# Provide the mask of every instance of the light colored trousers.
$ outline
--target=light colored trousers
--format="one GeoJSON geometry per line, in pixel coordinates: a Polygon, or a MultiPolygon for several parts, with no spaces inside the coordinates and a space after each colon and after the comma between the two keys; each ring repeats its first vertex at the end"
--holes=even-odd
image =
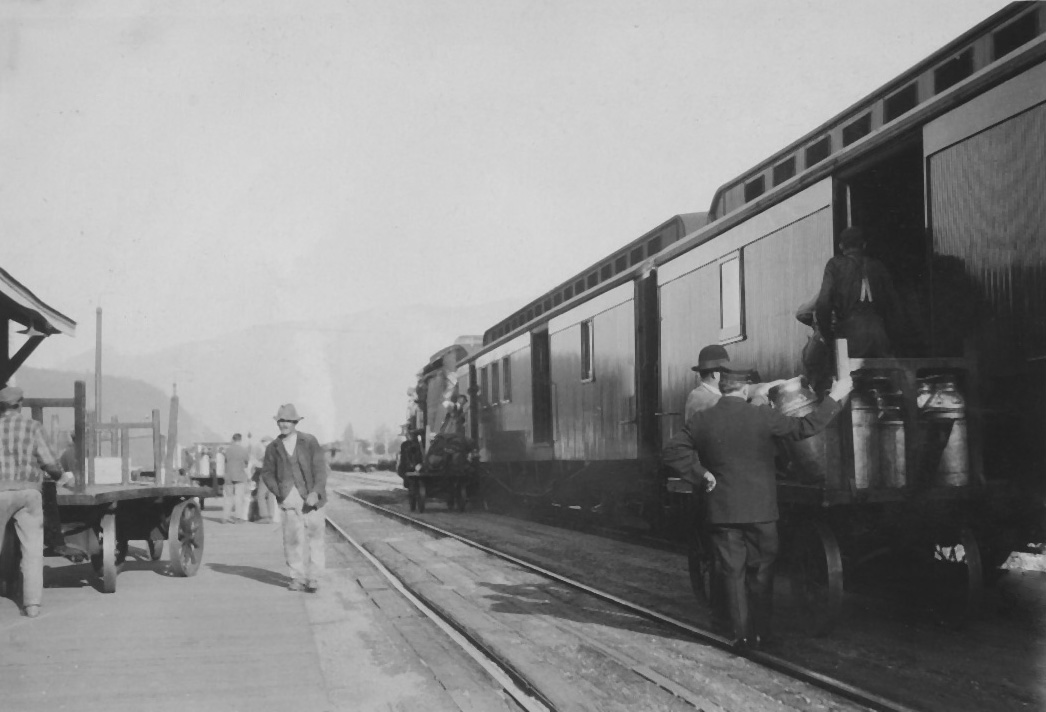
{"type": "Polygon", "coordinates": [[[230,519],[230,512],[235,512],[238,517],[243,520],[248,520],[248,493],[249,491],[247,482],[225,482],[223,486],[223,498],[222,502],[223,512],[223,519],[230,519]]]}
{"type": "Polygon", "coordinates": [[[296,488],[292,488],[291,492],[280,505],[283,516],[283,536],[285,556],[293,580],[298,582],[316,584],[325,569],[325,517],[321,509],[312,509],[306,513],[302,512],[304,501],[296,488]]]}
{"type": "Polygon", "coordinates": [[[23,580],[23,606],[41,605],[43,586],[43,526],[44,522],[41,490],[35,489],[22,489],[20,490],[0,490],[0,546],[2,546],[7,522],[13,518],[16,532],[21,546],[21,569],[23,580]]]}

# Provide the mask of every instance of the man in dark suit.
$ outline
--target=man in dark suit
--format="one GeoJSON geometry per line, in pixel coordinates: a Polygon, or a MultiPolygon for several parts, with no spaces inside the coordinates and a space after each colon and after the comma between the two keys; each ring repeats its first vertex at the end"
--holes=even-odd
{"type": "Polygon", "coordinates": [[[710,527],[717,582],[725,595],[735,644],[741,647],[765,641],[770,632],[773,567],[778,551],[778,514],[774,456],[776,452],[774,437],[802,439],[820,432],[838,412],[854,385],[849,377],[834,383],[828,396],[815,411],[802,418],[790,418],[767,406],[757,406],[748,402],[752,369],[736,367],[724,370],[719,384],[723,396],[713,407],[692,414],[685,427],[665,445],[663,461],[696,486],[705,489],[705,513],[710,527]],[[749,626],[749,596],[753,605],[752,620],[749,626]]]}
{"type": "Polygon", "coordinates": [[[275,494],[283,515],[283,537],[286,560],[291,574],[290,590],[314,592],[318,589],[320,576],[325,569],[325,551],[324,547],[325,519],[321,509],[327,500],[325,487],[328,473],[328,467],[324,451],[314,436],[295,430],[300,419],[293,404],[285,404],[280,407],[275,418],[281,434],[266,447],[260,476],[266,487],[275,494]]]}

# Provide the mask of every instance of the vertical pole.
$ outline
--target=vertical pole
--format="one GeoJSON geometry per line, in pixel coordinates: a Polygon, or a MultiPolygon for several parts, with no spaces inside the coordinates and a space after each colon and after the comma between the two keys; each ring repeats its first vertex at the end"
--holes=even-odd
{"type": "Polygon", "coordinates": [[[90,433],[88,442],[89,448],[87,455],[87,485],[95,485],[95,458],[100,451],[100,442],[98,436],[98,429],[96,426],[98,423],[96,414],[93,411],[90,415],[90,433]]]}
{"type": "MultiPolygon", "coordinates": [[[[73,433],[74,449],[76,456],[76,463],[74,471],[75,479],[75,491],[82,493],[85,489],[85,469],[86,451],[88,440],[86,432],[86,385],[84,381],[75,381],[74,386],[74,422],[73,433]]],[[[93,458],[92,460],[92,481],[93,479],[93,458]]]]}
{"type": "MultiPolygon", "coordinates": [[[[121,455],[121,449],[122,441],[119,440],[118,429],[114,427],[108,431],[110,446],[110,456],[115,457],[121,455]]],[[[111,418],[111,424],[117,427],[119,423],[117,415],[113,415],[111,418]]]]}
{"type": "Polygon", "coordinates": [[[178,419],[179,401],[176,384],[173,383],[170,403],[165,463],[166,472],[164,482],[165,486],[174,484],[178,469],[181,463],[176,459],[178,451],[178,419]]]}
{"type": "Polygon", "coordinates": [[[95,422],[101,423],[103,415],[102,404],[102,311],[101,307],[96,307],[96,337],[95,370],[95,422]]]}
{"type": "Polygon", "coordinates": [[[161,484],[161,469],[163,465],[163,452],[160,428],[160,410],[155,408],[152,412],[152,439],[153,455],[154,475],[156,484],[161,484]]]}
{"type": "MultiPolygon", "coordinates": [[[[121,467],[121,481],[122,485],[126,485],[130,484],[130,437],[129,428],[125,426],[119,428],[119,436],[121,467]]],[[[116,431],[114,431],[114,442],[115,436],[116,431]]]]}

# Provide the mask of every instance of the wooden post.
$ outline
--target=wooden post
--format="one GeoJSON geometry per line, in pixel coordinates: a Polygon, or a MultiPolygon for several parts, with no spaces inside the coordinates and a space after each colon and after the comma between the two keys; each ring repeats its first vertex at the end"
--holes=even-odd
{"type": "Polygon", "coordinates": [[[837,379],[841,380],[850,376],[850,362],[848,354],[848,343],[846,339],[835,339],[836,373],[837,379]]]}
{"type": "Polygon", "coordinates": [[[160,412],[157,408],[152,411],[152,444],[153,448],[154,480],[157,485],[162,484],[161,477],[161,472],[163,465],[163,448],[161,439],[160,424],[160,412]]]}
{"type": "Polygon", "coordinates": [[[178,455],[178,420],[179,400],[175,383],[172,387],[172,395],[170,403],[165,463],[166,472],[163,485],[173,485],[177,476],[177,471],[181,464],[178,455]]]}
{"type": "MultiPolygon", "coordinates": [[[[119,437],[121,464],[121,481],[122,485],[130,485],[130,437],[129,428],[123,427],[118,429],[119,437]]],[[[113,438],[115,443],[117,431],[113,431],[113,438]]]]}
{"type": "Polygon", "coordinates": [[[96,426],[97,422],[97,418],[96,413],[92,412],[89,421],[90,427],[89,442],[89,449],[87,455],[87,485],[95,485],[95,458],[100,452],[100,434],[96,426]]]}
{"type": "MultiPolygon", "coordinates": [[[[75,478],[75,491],[81,493],[85,491],[86,484],[85,477],[85,463],[87,455],[86,412],[86,385],[84,381],[75,381],[74,386],[74,428],[73,432],[74,450],[76,457],[76,464],[74,472],[75,478]]],[[[93,459],[92,461],[92,481],[93,479],[93,459]]]]}

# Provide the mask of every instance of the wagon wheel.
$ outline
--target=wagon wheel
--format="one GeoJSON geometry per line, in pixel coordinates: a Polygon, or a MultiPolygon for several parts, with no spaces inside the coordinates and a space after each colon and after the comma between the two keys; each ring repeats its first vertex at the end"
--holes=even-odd
{"type": "Polygon", "coordinates": [[[199,508],[192,499],[182,501],[173,508],[168,525],[168,549],[171,567],[174,574],[187,577],[195,575],[202,559],[204,540],[203,520],[199,508]]]}
{"type": "Polygon", "coordinates": [[[798,530],[792,545],[792,591],[802,615],[803,622],[809,633],[816,636],[826,635],[833,629],[841,612],[843,593],[843,572],[841,554],[838,542],[829,525],[823,522],[812,522],[798,530]]]}
{"type": "Polygon", "coordinates": [[[696,526],[690,538],[688,549],[688,565],[689,575],[692,591],[700,602],[707,606],[711,605],[714,561],[705,538],[696,526]]]}
{"type": "MultiPolygon", "coordinates": [[[[116,528],[115,514],[110,512],[102,516],[99,535],[101,542],[101,553],[93,555],[91,559],[95,572],[101,578],[102,592],[107,593],[113,593],[116,589],[116,581],[118,565],[118,546],[116,528]]],[[[123,552],[126,554],[126,547],[123,552]]]]}
{"type": "Polygon", "coordinates": [[[460,512],[464,512],[467,505],[467,483],[463,478],[457,485],[456,501],[457,511],[460,512]]]}
{"type": "Polygon", "coordinates": [[[416,495],[417,499],[417,511],[424,514],[426,506],[426,488],[423,480],[419,479],[417,482],[417,491],[416,495]]]}
{"type": "Polygon", "coordinates": [[[417,510],[418,503],[417,486],[417,481],[415,480],[408,483],[408,502],[410,511],[413,512],[417,510]]]}
{"type": "Polygon", "coordinates": [[[973,531],[969,526],[964,526],[956,532],[947,537],[943,537],[934,542],[932,569],[933,585],[929,587],[932,597],[932,604],[944,624],[960,627],[976,616],[980,610],[984,595],[984,577],[980,547],[973,531]]]}

